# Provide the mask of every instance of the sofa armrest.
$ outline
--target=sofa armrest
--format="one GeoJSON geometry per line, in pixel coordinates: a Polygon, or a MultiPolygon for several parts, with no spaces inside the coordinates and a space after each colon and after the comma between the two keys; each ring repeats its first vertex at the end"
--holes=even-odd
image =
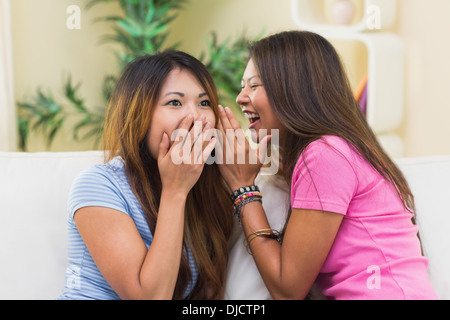
{"type": "Polygon", "coordinates": [[[430,279],[440,299],[450,299],[450,213],[449,205],[450,197],[450,156],[438,156],[435,157],[400,159],[397,161],[406,178],[415,197],[417,221],[418,226],[424,253],[429,258],[429,269],[430,279]]]}
{"type": "Polygon", "coordinates": [[[54,299],[58,297],[65,281],[66,255],[66,225],[67,213],[66,204],[70,187],[75,176],[84,169],[94,164],[103,162],[103,153],[99,151],[86,152],[40,153],[0,153],[0,255],[2,259],[0,266],[0,299],[54,299]]]}

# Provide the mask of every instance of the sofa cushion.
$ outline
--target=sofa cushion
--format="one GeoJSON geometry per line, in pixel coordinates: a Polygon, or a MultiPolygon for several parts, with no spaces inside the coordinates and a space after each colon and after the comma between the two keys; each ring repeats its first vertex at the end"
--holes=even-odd
{"type": "Polygon", "coordinates": [[[2,264],[0,268],[0,299],[54,299],[58,297],[65,281],[66,255],[66,222],[67,214],[66,204],[70,187],[74,178],[79,172],[93,164],[103,162],[103,153],[96,151],[91,152],[43,153],[32,154],[26,153],[0,153],[0,253],[2,264]]]}

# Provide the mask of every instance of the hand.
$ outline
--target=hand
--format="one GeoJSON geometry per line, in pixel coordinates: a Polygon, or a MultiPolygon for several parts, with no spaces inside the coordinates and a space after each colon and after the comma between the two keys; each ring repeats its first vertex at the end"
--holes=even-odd
{"type": "Polygon", "coordinates": [[[198,180],[203,170],[205,162],[208,158],[215,146],[216,139],[212,137],[211,141],[203,142],[203,133],[207,131],[210,127],[210,123],[205,123],[205,117],[200,118],[201,121],[195,121],[191,130],[189,130],[194,119],[192,115],[188,115],[180,124],[176,133],[175,141],[171,147],[168,134],[164,133],[159,147],[158,166],[161,178],[163,190],[170,190],[170,192],[175,194],[180,193],[186,196],[198,180]]]}
{"type": "MultiPolygon", "coordinates": [[[[218,157],[223,159],[223,164],[219,165],[220,172],[231,189],[235,190],[241,187],[252,185],[261,168],[264,160],[259,157],[266,154],[265,150],[259,148],[256,150],[251,149],[248,141],[244,134],[244,132],[230,109],[227,108],[223,109],[220,105],[220,119],[218,127],[222,132],[223,138],[222,148],[216,148],[216,152],[219,154],[218,157]]],[[[261,140],[260,145],[267,149],[268,140],[272,137],[268,135],[261,140]]]]}

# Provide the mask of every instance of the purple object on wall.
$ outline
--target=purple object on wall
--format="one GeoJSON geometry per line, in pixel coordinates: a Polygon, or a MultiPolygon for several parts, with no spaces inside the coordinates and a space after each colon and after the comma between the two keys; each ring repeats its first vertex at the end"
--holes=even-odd
{"type": "Polygon", "coordinates": [[[360,108],[364,115],[367,115],[367,82],[366,84],[363,91],[361,96],[359,100],[359,102],[360,108]]]}

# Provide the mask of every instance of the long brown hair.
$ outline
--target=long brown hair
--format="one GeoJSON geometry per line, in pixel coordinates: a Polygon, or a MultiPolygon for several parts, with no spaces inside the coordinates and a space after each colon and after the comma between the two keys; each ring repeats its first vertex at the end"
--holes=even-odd
{"type": "Polygon", "coordinates": [[[302,31],[289,31],[279,33],[260,40],[249,45],[250,55],[258,71],[266,90],[269,101],[274,111],[287,130],[286,136],[282,140],[280,145],[283,169],[286,180],[290,184],[294,168],[301,154],[310,143],[326,135],[334,135],[343,138],[363,156],[382,176],[393,184],[406,209],[411,212],[415,211],[414,198],[404,176],[400,170],[383,149],[364,117],[355,98],[338,54],[330,42],[318,34],[302,31]]]}
{"type": "MultiPolygon", "coordinates": [[[[153,55],[145,55],[137,58],[126,67],[113,92],[108,109],[103,138],[106,162],[118,156],[124,160],[126,173],[131,187],[141,204],[146,216],[150,231],[154,233],[156,225],[162,186],[156,159],[152,158],[148,149],[146,136],[148,132],[155,104],[165,79],[172,70],[177,68],[191,72],[197,79],[207,93],[217,121],[219,116],[217,90],[210,74],[202,63],[188,54],[177,51],[166,51],[153,55]]],[[[216,164],[205,166],[200,178],[188,195],[186,203],[186,219],[183,246],[184,250],[173,298],[182,299],[188,283],[191,279],[191,272],[188,259],[188,246],[191,250],[198,270],[198,279],[194,288],[187,298],[196,299],[218,298],[221,294],[224,286],[225,273],[228,259],[228,240],[231,233],[232,223],[230,208],[229,192],[216,164]]]]}

